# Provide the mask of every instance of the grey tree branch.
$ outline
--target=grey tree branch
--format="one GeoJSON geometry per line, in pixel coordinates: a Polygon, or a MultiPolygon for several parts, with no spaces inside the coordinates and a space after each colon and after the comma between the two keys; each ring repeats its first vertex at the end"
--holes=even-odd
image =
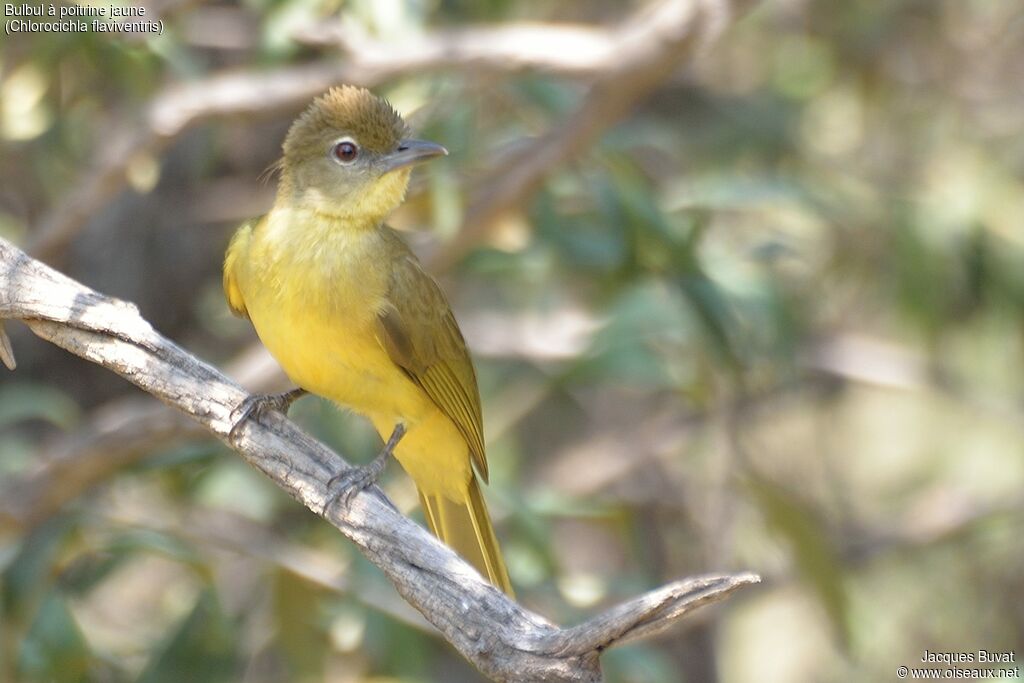
{"type": "MultiPolygon", "coordinates": [[[[335,505],[324,516],[387,575],[403,598],[424,615],[462,655],[495,681],[601,681],[599,654],[607,647],[664,630],[695,608],[723,599],[740,588],[760,581],[756,574],[712,575],[680,580],[622,604],[578,626],[563,629],[508,599],[449,549],[398,512],[376,487],[356,496],[350,507],[335,505]]],[[[39,336],[75,354],[106,367],[180,411],[225,442],[231,426],[231,412],[245,396],[244,391],[217,371],[158,334],[131,304],[102,296],[35,260],[6,241],[0,239],[0,319],[21,319],[39,336]]],[[[246,460],[309,509],[320,512],[327,498],[326,481],[348,464],[283,417],[274,415],[259,423],[247,421],[233,447],[246,460]]]]}

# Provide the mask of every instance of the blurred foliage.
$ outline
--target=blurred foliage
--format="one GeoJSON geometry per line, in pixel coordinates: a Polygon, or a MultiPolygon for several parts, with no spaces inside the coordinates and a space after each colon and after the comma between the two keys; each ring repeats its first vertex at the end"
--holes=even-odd
{"type": "MultiPolygon", "coordinates": [[[[1000,0],[792,1],[758,7],[693,67],[676,74],[581,157],[550,173],[529,203],[508,217],[444,279],[477,359],[493,474],[487,494],[521,600],[554,620],[571,623],[619,599],[681,575],[743,568],[763,573],[767,583],[669,637],[609,651],[604,662],[612,683],[887,680],[931,651],[1024,650],[1024,498],[1024,419],[1024,7],[1000,0]]],[[[393,592],[376,571],[328,527],[218,445],[184,438],[164,443],[31,530],[0,527],[0,681],[476,681],[481,677],[435,637],[374,603],[393,592]],[[350,590],[337,590],[295,568],[324,564],[350,590]]],[[[148,0],[147,9],[168,25],[164,36],[126,39],[88,33],[0,37],[0,235],[24,243],[104,151],[112,120],[134,120],[163,86],[242,68],[272,71],[336,54],[296,39],[300,28],[338,17],[385,42],[485,22],[592,22],[614,27],[636,3],[535,0],[259,0],[220,4],[148,0]]],[[[85,226],[63,258],[62,269],[98,289],[136,302],[158,328],[201,356],[226,364],[255,342],[246,322],[230,319],[220,293],[220,257],[236,222],[267,209],[275,188],[256,179],[273,160],[295,110],[204,123],[129,167],[129,187],[85,226]]],[[[418,171],[410,201],[393,218],[425,251],[441,248],[457,232],[478,177],[576,109],[586,89],[572,79],[538,73],[482,77],[470,67],[395,79],[379,88],[429,137],[449,146],[451,157],[418,171]]],[[[125,383],[14,330],[19,370],[0,379],[0,487],[20,481],[130,389],[125,383]]],[[[365,422],[312,398],[296,404],[292,417],[342,453],[369,459],[379,442],[365,422]]],[[[385,487],[399,506],[417,516],[415,489],[394,466],[385,487]]]]}

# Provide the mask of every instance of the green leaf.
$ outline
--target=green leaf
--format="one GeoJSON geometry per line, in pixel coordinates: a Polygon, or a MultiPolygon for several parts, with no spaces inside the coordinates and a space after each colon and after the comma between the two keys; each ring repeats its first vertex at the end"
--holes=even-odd
{"type": "Polygon", "coordinates": [[[53,590],[44,600],[22,645],[19,655],[19,669],[25,679],[58,683],[86,681],[89,667],[90,653],[86,643],[62,596],[53,590]]]}
{"type": "Polygon", "coordinates": [[[200,593],[193,609],[170,637],[162,650],[152,658],[138,679],[138,683],[178,683],[185,680],[191,683],[226,683],[238,680],[237,664],[238,658],[233,627],[222,611],[213,591],[208,589],[200,593]]]}
{"type": "Polygon", "coordinates": [[[712,280],[702,272],[679,277],[676,281],[681,292],[689,303],[705,334],[710,342],[709,346],[715,351],[718,358],[729,370],[738,375],[741,369],[741,361],[733,339],[737,336],[733,331],[736,325],[735,316],[726,293],[712,280]]]}
{"type": "Polygon", "coordinates": [[[814,508],[795,493],[759,476],[752,476],[747,483],[770,529],[785,540],[792,550],[797,568],[815,591],[831,621],[838,639],[844,647],[849,645],[849,611],[848,598],[843,582],[843,566],[829,540],[829,534],[814,508]]]}
{"type": "Polygon", "coordinates": [[[267,478],[237,459],[223,459],[214,463],[194,486],[194,497],[196,501],[205,506],[227,509],[257,520],[269,521],[282,500],[280,492],[267,478]]]}
{"type": "Polygon", "coordinates": [[[161,555],[190,566],[201,575],[207,574],[209,568],[203,563],[201,558],[189,544],[171,535],[148,529],[135,529],[117,535],[102,548],[88,550],[79,554],[65,567],[60,576],[60,584],[66,592],[77,595],[86,593],[98,584],[125,561],[137,555],[144,554],[161,555]]]}
{"type": "Polygon", "coordinates": [[[327,591],[287,571],[277,571],[274,575],[273,586],[274,604],[273,609],[277,627],[277,642],[289,665],[290,680],[320,680],[323,676],[323,669],[329,645],[329,641],[320,609],[327,591]]]}
{"type": "Polygon", "coordinates": [[[45,420],[62,429],[69,429],[78,421],[80,414],[78,405],[63,392],[47,385],[24,383],[10,383],[0,388],[0,427],[31,419],[45,420]]]}
{"type": "Polygon", "coordinates": [[[664,359],[658,349],[665,347],[676,348],[693,340],[692,321],[681,306],[681,298],[673,291],[652,278],[624,288],[606,313],[609,321],[594,337],[591,352],[572,372],[572,381],[603,381],[626,382],[634,386],[669,388],[675,387],[675,379],[666,371],[664,359]]]}
{"type": "Polygon", "coordinates": [[[51,569],[61,545],[74,530],[74,523],[69,516],[58,516],[39,526],[21,541],[16,554],[3,571],[0,584],[3,594],[4,617],[13,621],[27,622],[32,615],[37,601],[48,591],[53,578],[51,569]]]}
{"type": "MultiPolygon", "coordinates": [[[[366,630],[363,649],[372,657],[375,669],[379,674],[394,677],[399,680],[417,681],[438,680],[474,680],[468,675],[460,675],[457,670],[450,673],[448,677],[436,678],[436,671],[432,671],[432,663],[436,663],[436,653],[437,641],[418,629],[413,628],[386,615],[368,610],[365,615],[366,619],[366,630]],[[401,652],[401,656],[394,655],[401,652]]],[[[469,663],[458,667],[465,670],[470,668],[469,663]]]]}
{"type": "Polygon", "coordinates": [[[609,650],[602,655],[602,666],[608,683],[666,683],[680,681],[678,667],[665,652],[649,645],[641,644],[632,644],[609,650]]]}

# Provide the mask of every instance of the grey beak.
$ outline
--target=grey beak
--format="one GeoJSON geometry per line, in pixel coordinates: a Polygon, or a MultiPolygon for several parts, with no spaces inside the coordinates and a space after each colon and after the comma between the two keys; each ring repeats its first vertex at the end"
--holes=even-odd
{"type": "Polygon", "coordinates": [[[433,142],[413,139],[401,140],[396,151],[389,154],[383,160],[385,173],[425,161],[438,156],[444,156],[448,154],[447,149],[441,145],[433,142]]]}

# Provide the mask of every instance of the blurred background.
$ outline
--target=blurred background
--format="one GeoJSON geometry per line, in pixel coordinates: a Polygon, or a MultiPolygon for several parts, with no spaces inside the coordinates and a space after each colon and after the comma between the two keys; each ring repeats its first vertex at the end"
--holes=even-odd
{"type": "MultiPolygon", "coordinates": [[[[895,669],[931,651],[1024,650],[1024,5],[998,0],[782,0],[775,2],[556,0],[252,0],[236,3],[145,0],[146,19],[163,22],[163,34],[24,34],[0,37],[0,235],[100,292],[133,301],[161,332],[257,391],[287,386],[246,322],[230,317],[221,293],[220,261],[235,225],[271,206],[276,182],[260,175],[276,158],[288,124],[314,96],[339,81],[366,84],[390,99],[421,135],[447,145],[451,156],[416,170],[409,202],[392,217],[449,293],[478,368],[492,471],[486,493],[522,603],[566,625],[672,578],[707,572],[754,570],[766,579],[658,639],[608,651],[602,660],[611,683],[895,681],[895,669]]],[[[21,325],[9,324],[19,369],[0,375],[0,681],[353,681],[481,681],[334,529],[279,491],[228,449],[119,378],[36,339],[21,325]]],[[[291,417],[349,458],[366,462],[380,446],[366,423],[314,397],[296,403],[291,417]]],[[[394,465],[383,485],[398,506],[419,519],[413,485],[394,465]]]]}

